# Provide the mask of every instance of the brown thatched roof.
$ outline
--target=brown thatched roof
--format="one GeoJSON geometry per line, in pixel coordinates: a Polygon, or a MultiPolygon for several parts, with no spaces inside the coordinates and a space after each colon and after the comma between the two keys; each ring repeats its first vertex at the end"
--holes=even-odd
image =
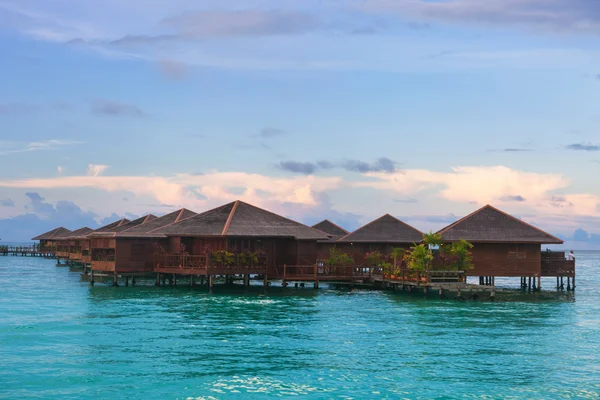
{"type": "Polygon", "coordinates": [[[31,239],[32,240],[49,240],[66,233],[70,233],[71,231],[63,227],[59,227],[47,232],[37,236],[31,239]]]}
{"type": "Polygon", "coordinates": [[[173,224],[177,222],[197,215],[195,212],[184,208],[157,218],[154,218],[142,224],[129,228],[117,233],[116,237],[160,237],[164,235],[151,233],[155,230],[173,224]]]}
{"type": "Polygon", "coordinates": [[[93,233],[113,232],[119,227],[130,222],[130,220],[126,219],[122,219],[112,223],[95,230],[93,233]]]}
{"type": "Polygon", "coordinates": [[[169,236],[209,236],[232,237],[280,237],[295,238],[299,240],[325,240],[329,237],[322,232],[284,217],[241,201],[236,201],[225,205],[157,230],[152,233],[159,233],[169,236]]]}
{"type": "Polygon", "coordinates": [[[463,239],[473,243],[489,242],[518,243],[563,244],[562,240],[545,232],[490,205],[486,205],[480,209],[468,215],[438,232],[442,235],[443,240],[448,241],[455,241],[463,239]]]}
{"type": "Polygon", "coordinates": [[[88,227],[84,227],[79,229],[72,232],[64,237],[66,239],[72,240],[85,238],[88,234],[92,233],[94,230],[88,227]]]}
{"type": "Polygon", "coordinates": [[[422,232],[392,216],[387,214],[369,223],[349,234],[339,239],[338,242],[375,243],[401,243],[406,244],[420,242],[423,236],[422,232]]]}
{"type": "Polygon", "coordinates": [[[108,231],[101,232],[95,231],[90,234],[89,237],[100,237],[113,236],[120,232],[142,225],[151,221],[157,218],[155,215],[149,214],[132,221],[122,224],[108,231]]]}
{"type": "Polygon", "coordinates": [[[348,234],[349,232],[341,227],[326,219],[312,226],[312,228],[319,230],[329,235],[330,237],[329,241],[335,241],[348,234]]]}

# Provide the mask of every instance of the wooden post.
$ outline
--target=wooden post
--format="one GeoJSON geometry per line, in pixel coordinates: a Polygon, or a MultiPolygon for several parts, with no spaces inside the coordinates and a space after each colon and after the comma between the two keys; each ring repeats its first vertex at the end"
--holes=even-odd
{"type": "Polygon", "coordinates": [[[90,285],[93,286],[94,286],[94,271],[95,270],[91,269],[91,276],[90,285]]]}
{"type": "Polygon", "coordinates": [[[570,278],[568,275],[567,280],[567,291],[570,291],[571,289],[570,278]]]}
{"type": "Polygon", "coordinates": [[[538,279],[538,291],[541,291],[542,286],[541,283],[541,275],[539,275],[537,281],[538,279]]]}
{"type": "Polygon", "coordinates": [[[209,275],[208,278],[208,284],[210,289],[214,288],[213,287],[213,275],[209,275]]]}
{"type": "Polygon", "coordinates": [[[268,285],[267,269],[265,268],[264,278],[263,282],[263,286],[266,288],[268,285]]]}
{"type": "Polygon", "coordinates": [[[135,286],[136,283],[135,276],[132,276],[132,287],[135,286]]]}
{"type": "Polygon", "coordinates": [[[244,285],[245,287],[249,287],[250,285],[250,276],[247,272],[244,276],[244,285]]]}
{"type": "Polygon", "coordinates": [[[128,276],[124,277],[126,278],[125,286],[128,287],[129,285],[129,278],[128,276]]]}
{"type": "Polygon", "coordinates": [[[572,282],[572,289],[574,292],[575,288],[575,273],[573,273],[572,282]]]}
{"type": "Polygon", "coordinates": [[[155,286],[158,286],[156,287],[160,286],[160,273],[157,273],[156,276],[155,286]]]}
{"type": "Polygon", "coordinates": [[[559,278],[557,275],[556,280],[556,289],[559,290],[560,288],[559,278]]]}
{"type": "Polygon", "coordinates": [[[283,278],[282,285],[285,288],[287,285],[286,279],[287,277],[287,264],[284,264],[283,278]]]}
{"type": "Polygon", "coordinates": [[[530,277],[528,277],[528,291],[530,292],[532,288],[532,278],[530,277]]]}
{"type": "Polygon", "coordinates": [[[315,285],[315,289],[318,289],[319,287],[319,285],[317,273],[317,266],[315,263],[314,268],[314,275],[315,285]]]}
{"type": "Polygon", "coordinates": [[[443,297],[443,288],[440,287],[439,292],[439,298],[442,299],[443,297]]]}
{"type": "Polygon", "coordinates": [[[116,272],[115,271],[113,278],[113,286],[116,287],[118,286],[118,280],[116,272]]]}

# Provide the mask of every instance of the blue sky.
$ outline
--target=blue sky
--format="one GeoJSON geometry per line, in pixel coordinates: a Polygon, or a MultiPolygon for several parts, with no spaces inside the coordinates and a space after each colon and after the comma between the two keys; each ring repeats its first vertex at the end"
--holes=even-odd
{"type": "Polygon", "coordinates": [[[600,68],[600,5],[590,0],[473,0],[247,1],[135,0],[80,1],[0,0],[0,213],[0,236],[7,239],[25,220],[32,230],[64,223],[72,226],[98,224],[110,217],[166,212],[183,206],[199,211],[239,198],[308,223],[327,217],[351,230],[387,212],[406,220],[421,230],[437,229],[488,202],[563,237],[573,237],[576,229],[583,229],[592,242],[600,235],[600,135],[600,68]]]}

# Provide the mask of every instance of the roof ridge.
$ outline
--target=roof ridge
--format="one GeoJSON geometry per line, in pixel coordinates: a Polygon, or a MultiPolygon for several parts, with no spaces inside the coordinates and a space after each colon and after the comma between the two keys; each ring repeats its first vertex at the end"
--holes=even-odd
{"type": "Polygon", "coordinates": [[[240,200],[237,200],[237,202],[262,211],[293,223],[319,232],[322,232],[318,230],[300,222],[293,220],[292,219],[275,213],[271,211],[265,209],[245,202],[240,200]]]}
{"type": "Polygon", "coordinates": [[[489,208],[490,208],[504,215],[525,225],[545,235],[549,236],[554,239],[561,241],[563,241],[563,240],[547,232],[546,232],[539,228],[533,225],[528,223],[525,221],[507,213],[489,204],[485,206],[489,208]]]}
{"type": "Polygon", "coordinates": [[[333,222],[328,219],[324,219],[324,220],[312,226],[313,229],[319,229],[313,227],[315,226],[325,222],[329,223],[335,227],[341,230],[347,234],[350,233],[349,231],[340,226],[333,222]]]}
{"type": "Polygon", "coordinates": [[[467,219],[476,214],[482,211],[487,208],[492,207],[488,204],[484,206],[461,218],[460,219],[436,232],[436,234],[442,234],[442,235],[450,229],[467,219]]]}
{"type": "Polygon", "coordinates": [[[490,209],[495,211],[505,216],[530,228],[531,228],[545,236],[547,236],[558,241],[563,242],[563,240],[529,223],[495,207],[487,203],[486,205],[474,211],[466,216],[451,224],[436,233],[443,235],[445,233],[460,223],[485,210],[486,209],[490,209]]]}
{"type": "MultiPolygon", "coordinates": [[[[193,216],[182,219],[180,219],[185,211],[189,211],[194,212],[190,210],[185,208],[181,208],[183,209],[178,210],[179,212],[175,221],[165,225],[158,227],[147,232],[143,232],[144,234],[148,234],[163,228],[170,226],[179,222],[183,221],[201,214],[199,214],[195,213],[193,216]]],[[[162,218],[170,214],[172,214],[170,213],[156,219],[162,218]]],[[[175,211],[172,213],[176,212],[178,211],[175,211]]]]}
{"type": "Polygon", "coordinates": [[[394,220],[411,229],[421,234],[422,236],[423,232],[416,228],[399,219],[388,213],[385,214],[373,220],[362,226],[342,237],[338,239],[338,241],[342,241],[347,239],[350,236],[361,230],[362,230],[379,221],[386,217],[390,217],[394,220]]]}
{"type": "Polygon", "coordinates": [[[236,211],[240,202],[239,200],[236,200],[230,212],[222,231],[221,236],[225,236],[226,235],[233,218],[236,211]]]}

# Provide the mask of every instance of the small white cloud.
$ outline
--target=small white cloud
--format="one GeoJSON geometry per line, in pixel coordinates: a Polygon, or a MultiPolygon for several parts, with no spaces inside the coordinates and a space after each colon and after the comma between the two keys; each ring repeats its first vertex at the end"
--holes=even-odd
{"type": "Polygon", "coordinates": [[[105,170],[109,168],[110,167],[106,165],[96,164],[89,164],[88,166],[87,175],[96,177],[101,175],[105,170]]]}
{"type": "Polygon", "coordinates": [[[60,166],[57,166],[57,170],[58,174],[62,174],[63,170],[64,170],[62,166],[58,165],[60,166]]]}

